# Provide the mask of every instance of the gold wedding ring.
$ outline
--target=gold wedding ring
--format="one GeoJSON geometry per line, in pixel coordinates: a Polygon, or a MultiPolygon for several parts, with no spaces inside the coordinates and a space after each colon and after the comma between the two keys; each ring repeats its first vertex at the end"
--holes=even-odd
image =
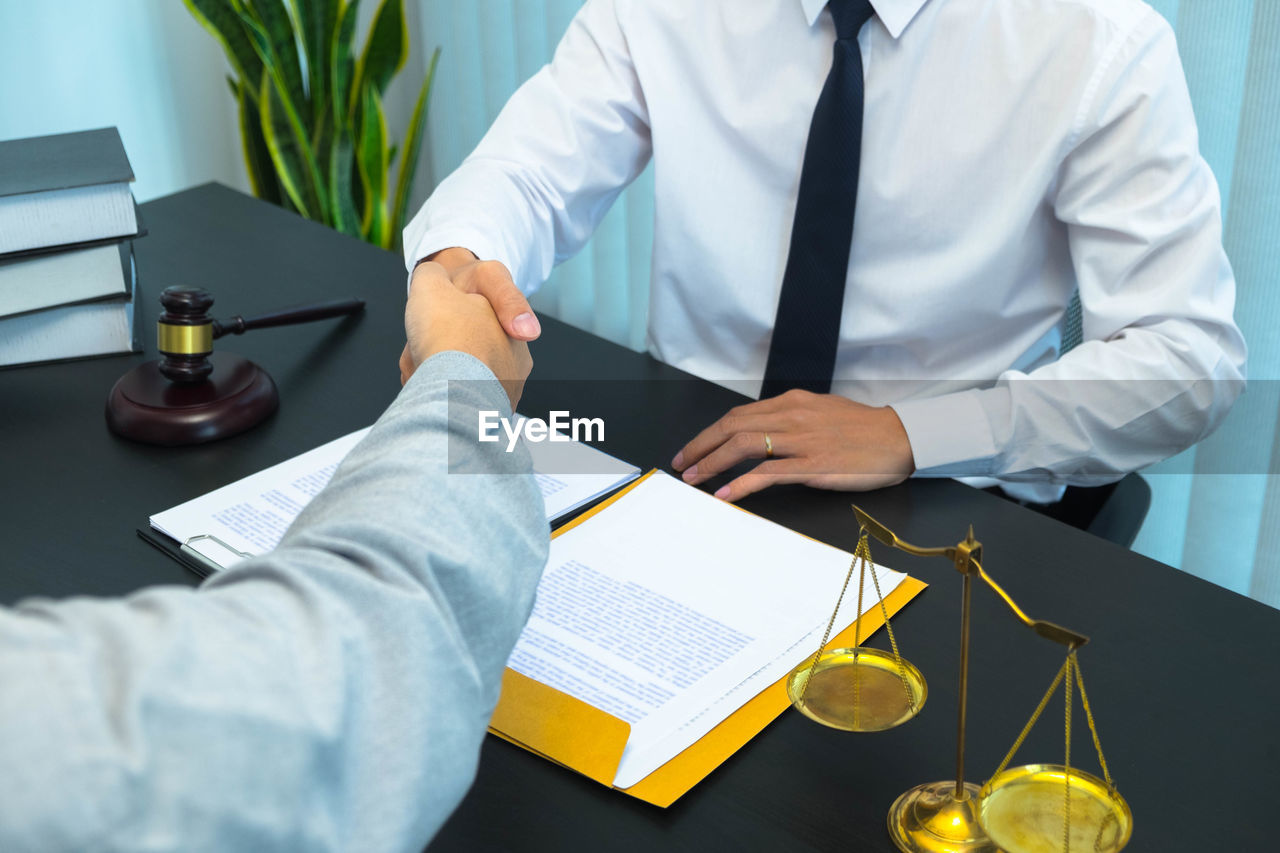
{"type": "Polygon", "coordinates": [[[773,458],[774,452],[771,439],[768,433],[764,433],[764,440],[766,452],[766,458],[773,458]]]}

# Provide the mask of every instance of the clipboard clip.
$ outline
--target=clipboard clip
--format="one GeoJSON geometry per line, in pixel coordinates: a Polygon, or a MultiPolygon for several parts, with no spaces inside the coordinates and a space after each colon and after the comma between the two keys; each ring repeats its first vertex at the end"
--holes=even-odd
{"type": "Polygon", "coordinates": [[[208,534],[200,534],[188,538],[178,547],[181,552],[208,569],[210,573],[220,571],[241,560],[247,559],[255,555],[237,550],[216,536],[208,534]],[[216,560],[207,553],[199,549],[193,544],[205,540],[213,543],[219,548],[236,558],[223,563],[216,560]]]}

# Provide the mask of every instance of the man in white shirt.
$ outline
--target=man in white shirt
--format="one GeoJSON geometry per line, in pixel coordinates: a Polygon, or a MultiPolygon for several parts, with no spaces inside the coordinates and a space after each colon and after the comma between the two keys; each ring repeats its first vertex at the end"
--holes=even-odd
{"type": "MultiPolygon", "coordinates": [[[[795,391],[738,408],[686,444],[672,464],[698,484],[749,458],[765,460],[716,492],[731,501],[779,481],[853,490],[888,485],[911,475],[995,478],[1020,497],[1054,500],[1066,484],[1103,484],[1182,450],[1215,429],[1243,386],[1245,344],[1232,318],[1235,283],[1222,247],[1218,186],[1198,151],[1195,123],[1172,32],[1161,16],[1137,0],[587,0],[548,65],[517,91],[474,153],[439,187],[404,232],[407,262],[435,259],[414,276],[447,274],[458,287],[487,295],[511,336],[531,341],[540,328],[524,297],[585,243],[617,194],[654,158],[656,207],[648,344],[655,357],[703,377],[757,394],[770,377],[789,268],[820,252],[799,231],[822,221],[802,201],[814,148],[826,91],[835,82],[861,127],[835,144],[850,152],[856,190],[856,217],[837,301],[809,307],[814,317],[838,317],[826,393],[795,391]],[[1079,292],[1084,343],[1060,353],[1066,309],[1079,292]]],[[[841,167],[827,162],[809,182],[812,189],[841,167]]]]}

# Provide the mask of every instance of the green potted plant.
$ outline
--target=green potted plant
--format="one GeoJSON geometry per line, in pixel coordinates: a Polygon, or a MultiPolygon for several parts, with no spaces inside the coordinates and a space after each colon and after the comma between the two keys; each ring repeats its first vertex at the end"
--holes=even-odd
{"type": "Polygon", "coordinates": [[[244,159],[254,194],[376,245],[391,248],[398,243],[416,169],[432,83],[440,51],[434,50],[401,147],[389,143],[382,98],[390,81],[403,66],[409,50],[402,0],[383,0],[376,9],[362,50],[355,49],[355,25],[360,0],[188,0],[184,0],[190,12],[220,41],[235,73],[227,78],[238,107],[244,159]],[[392,194],[389,176],[398,154],[400,165],[392,194]]]}

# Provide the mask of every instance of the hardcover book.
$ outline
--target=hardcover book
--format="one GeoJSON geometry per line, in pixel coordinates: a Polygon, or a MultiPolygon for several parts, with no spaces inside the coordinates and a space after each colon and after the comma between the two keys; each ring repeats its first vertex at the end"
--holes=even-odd
{"type": "Polygon", "coordinates": [[[0,318],[0,368],[50,361],[58,361],[142,351],[137,312],[138,297],[136,267],[129,252],[127,291],[117,296],[51,308],[0,318]]]}
{"type": "Polygon", "coordinates": [[[102,129],[0,142],[0,254],[136,235],[139,226],[129,184],[135,179],[118,132],[114,127],[102,129]]]}
{"type": "Polygon", "coordinates": [[[53,307],[89,302],[128,295],[132,273],[132,242],[123,242],[8,260],[0,260],[0,318],[18,315],[53,307]]]}

